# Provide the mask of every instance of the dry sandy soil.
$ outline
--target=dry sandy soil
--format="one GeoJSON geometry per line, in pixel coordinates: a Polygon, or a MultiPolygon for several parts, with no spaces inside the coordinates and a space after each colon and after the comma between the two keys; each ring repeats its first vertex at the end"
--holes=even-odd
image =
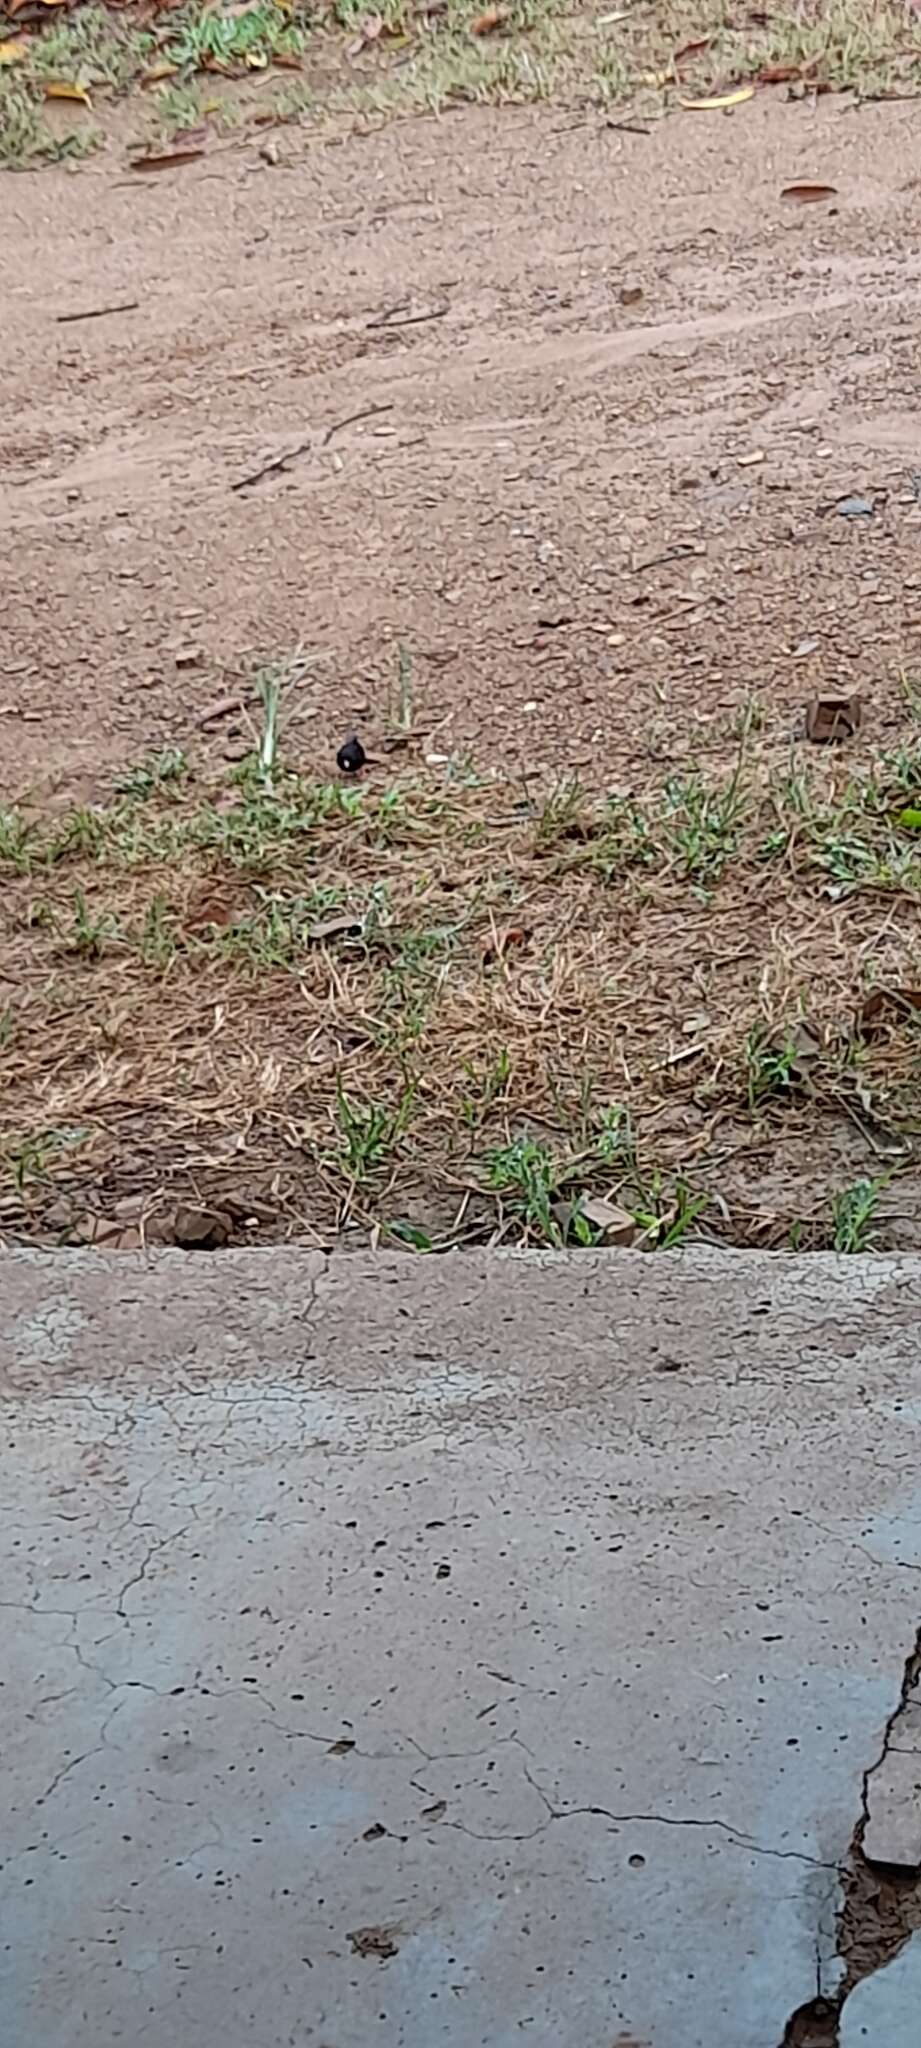
{"type": "MultiPolygon", "coordinates": [[[[754,699],[760,761],[783,768],[810,694],[839,687],[864,693],[864,728],[847,749],[848,773],[916,734],[921,638],[921,423],[917,409],[920,263],[916,104],[791,103],[766,93],[731,113],[676,115],[641,134],[562,108],[472,108],[319,142],[282,130],[277,164],[242,139],[155,180],[133,177],[109,157],[4,183],[5,400],[2,419],[5,618],[0,677],[4,796],[95,803],[119,766],[173,744],[220,760],[238,755],[247,733],[235,713],[204,728],[200,716],[265,658],[311,657],[283,704],[284,756],[308,777],[330,778],[337,744],[354,727],[381,756],[399,643],[412,654],[416,761],[469,753],[478,765],[544,781],[569,774],[606,790],[644,784],[691,760],[716,771],[731,761],[754,699]],[[795,179],[834,185],[830,201],[796,206],[780,194],[795,179]],[[870,497],[874,516],[843,517],[836,502],[851,492],[870,497]],[[136,309],[61,325],[61,316],[131,300],[136,309]],[[239,488],[262,465],[296,448],[289,466],[239,488]]],[[[846,1175],[878,1167],[848,1123],[824,1140],[846,1175]]],[[[914,1241],[913,1201],[900,1201],[896,1239],[914,1241]]],[[[901,978],[913,948],[911,918],[899,930],[901,978]]],[[[762,1171],[769,1190],[785,1167],[779,1144],[762,1171]]],[[[885,932],[893,914],[881,901],[867,930],[885,932]]]]}

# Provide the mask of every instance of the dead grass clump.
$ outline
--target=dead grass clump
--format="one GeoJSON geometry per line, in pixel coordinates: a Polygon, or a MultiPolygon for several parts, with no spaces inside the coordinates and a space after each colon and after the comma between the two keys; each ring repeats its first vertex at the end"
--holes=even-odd
{"type": "Polygon", "coordinates": [[[813,1242],[833,1235],[831,1212],[748,1217],[744,1192],[753,1154],[844,1126],[877,1175],[910,1160],[921,1045],[916,939],[921,853],[906,799],[921,781],[921,765],[903,750],[855,778],[832,766],[762,774],[743,748],[731,775],[710,784],[693,768],[641,793],[592,799],[571,782],[542,793],[447,772],[355,787],[312,784],[253,759],[230,785],[197,780],[182,755],[141,764],[106,805],[51,819],[6,812],[0,820],[0,863],[5,873],[0,1030],[2,1215],[8,1229],[41,1235],[134,1203],[151,1230],[181,1202],[215,1202],[255,1228],[327,1236],[350,1226],[424,1246],[499,1235],[529,1242],[674,1244],[690,1234],[813,1242]]]}

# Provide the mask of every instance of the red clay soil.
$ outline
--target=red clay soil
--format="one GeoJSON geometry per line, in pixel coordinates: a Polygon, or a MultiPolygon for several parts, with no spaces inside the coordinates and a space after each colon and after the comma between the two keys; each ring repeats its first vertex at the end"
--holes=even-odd
{"type": "Polygon", "coordinates": [[[673,116],[644,136],[610,129],[597,111],[469,109],[324,143],[281,130],[277,165],[242,140],[156,179],[131,177],[116,156],[4,181],[4,629],[0,674],[4,794],[55,787],[85,798],[106,787],[112,766],[166,743],[195,744],[197,717],[253,660],[303,649],[317,658],[287,709],[285,747],[300,767],[328,775],[336,742],[357,723],[372,745],[382,730],[398,641],[411,650],[423,747],[613,783],[648,778],[670,760],[731,754],[733,718],[756,693],[766,710],[761,745],[782,759],[803,700],[819,687],[861,687],[870,703],[854,761],[905,736],[907,705],[897,671],[918,669],[921,618],[921,426],[918,413],[917,106],[789,103],[765,94],[731,114],[673,116]],[[832,202],[798,207],[780,195],[797,178],[836,186],[832,202]],[[235,490],[261,464],[305,443],[290,467],[235,490]],[[848,519],[832,508],[845,493],[868,495],[875,515],[848,519]],[[60,316],[129,300],[138,309],[74,323],[60,316]],[[372,406],[388,411],[332,429],[372,406]]]}

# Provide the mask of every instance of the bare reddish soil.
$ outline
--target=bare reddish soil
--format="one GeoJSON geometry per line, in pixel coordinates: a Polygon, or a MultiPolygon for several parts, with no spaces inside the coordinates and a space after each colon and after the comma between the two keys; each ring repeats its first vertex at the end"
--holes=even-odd
{"type": "Polygon", "coordinates": [[[873,700],[866,745],[884,744],[905,718],[894,669],[915,662],[921,631],[921,512],[910,477],[919,466],[916,106],[821,101],[813,110],[764,97],[730,115],[676,117],[642,137],[557,111],[472,109],[322,146],[282,133],[283,162],[267,166],[254,142],[145,182],[104,161],[5,181],[5,315],[2,501],[6,538],[2,713],[7,793],[57,782],[70,793],[98,790],[112,764],[195,734],[196,715],[250,655],[276,656],[299,645],[320,657],[287,721],[300,764],[327,772],[334,740],[357,718],[373,739],[383,714],[398,639],[412,649],[422,714],[438,745],[611,780],[672,756],[726,749],[725,722],[756,691],[769,707],[768,741],[783,751],[800,702],[816,685],[859,682],[873,700]],[[799,177],[836,185],[831,205],[790,207],[780,188],[799,177]],[[232,487],[263,461],[308,441],[290,469],[241,492],[232,487]],[[852,490],[878,497],[876,519],[847,521],[828,509],[852,490]],[[139,310],[61,326],[59,315],[129,298],[139,310]],[[373,404],[389,412],[323,438],[337,420],[373,404]],[[397,304],[431,321],[377,324],[397,304]],[[198,646],[202,665],[177,671],[175,654],[198,646]],[[643,286],[639,302],[620,304],[627,274],[643,286]]]}

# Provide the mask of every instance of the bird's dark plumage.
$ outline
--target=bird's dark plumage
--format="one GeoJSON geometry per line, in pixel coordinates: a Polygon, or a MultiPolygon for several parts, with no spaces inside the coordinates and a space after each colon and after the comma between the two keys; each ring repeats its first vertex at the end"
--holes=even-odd
{"type": "Polygon", "coordinates": [[[346,774],[357,774],[366,763],[367,756],[359,739],[353,735],[346,740],[338,750],[336,758],[340,771],[346,774]]]}

